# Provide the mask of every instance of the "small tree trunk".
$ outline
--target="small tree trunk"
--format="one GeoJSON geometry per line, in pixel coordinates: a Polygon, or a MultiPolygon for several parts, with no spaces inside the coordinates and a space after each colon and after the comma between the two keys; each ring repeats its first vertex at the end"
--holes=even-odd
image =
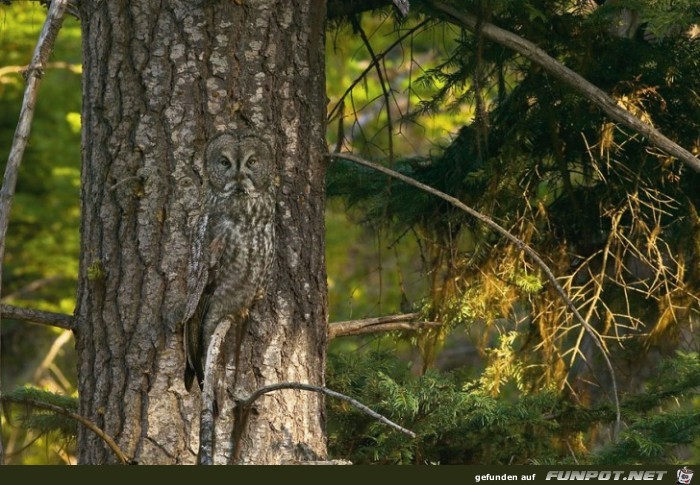
{"type": "MultiPolygon", "coordinates": [[[[81,269],[77,311],[78,332],[80,412],[115,438],[124,451],[138,463],[193,463],[198,450],[199,394],[185,391],[182,315],[186,294],[186,277],[193,222],[199,210],[202,181],[202,158],[205,142],[216,132],[250,126],[273,143],[278,174],[276,262],[266,298],[254,308],[243,344],[234,394],[245,395],[266,384],[292,381],[323,385],[326,339],[326,285],[324,255],[324,125],[326,105],[323,54],[325,0],[110,1],[82,0],[84,70],[81,269]]],[[[273,393],[258,400],[243,426],[236,426],[233,398],[229,394],[218,419],[216,462],[275,463],[326,458],[323,397],[312,393],[292,390],[273,393]]],[[[106,446],[90,432],[79,433],[80,463],[109,463],[117,461],[106,446]]]]}

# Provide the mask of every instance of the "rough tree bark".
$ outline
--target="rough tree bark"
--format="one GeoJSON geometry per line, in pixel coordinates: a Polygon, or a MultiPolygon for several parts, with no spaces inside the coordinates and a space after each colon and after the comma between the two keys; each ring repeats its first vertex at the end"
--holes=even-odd
{"type": "MultiPolygon", "coordinates": [[[[193,463],[198,449],[199,393],[188,394],[183,385],[184,360],[181,317],[186,295],[186,272],[193,221],[199,209],[203,144],[216,132],[246,126],[254,128],[275,147],[278,181],[276,263],[266,297],[255,309],[243,344],[237,392],[250,393],[262,386],[287,381],[323,385],[327,327],[323,213],[325,164],[324,125],[326,105],[323,54],[325,0],[176,0],[170,1],[82,0],[81,7],[84,64],[81,270],[76,313],[79,366],[80,413],[112,435],[126,454],[138,463],[193,463]]],[[[299,390],[282,390],[260,398],[244,429],[233,432],[232,398],[221,409],[216,462],[275,463],[326,458],[323,396],[299,390]],[[240,433],[240,449],[233,459],[231,437],[240,433]]],[[[107,445],[85,430],[79,436],[80,463],[108,463],[117,461],[107,445]]]]}

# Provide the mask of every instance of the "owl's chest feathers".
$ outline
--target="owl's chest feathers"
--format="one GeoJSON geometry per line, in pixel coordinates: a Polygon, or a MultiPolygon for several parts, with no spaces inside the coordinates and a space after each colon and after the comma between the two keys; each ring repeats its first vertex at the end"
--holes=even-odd
{"type": "Polygon", "coordinates": [[[253,198],[235,198],[225,201],[217,207],[218,210],[210,212],[208,240],[221,245],[221,252],[216,263],[211,267],[212,279],[217,282],[214,298],[216,298],[216,293],[230,297],[230,291],[235,288],[239,298],[250,299],[258,292],[268,277],[274,253],[274,202],[269,195],[253,198]]]}

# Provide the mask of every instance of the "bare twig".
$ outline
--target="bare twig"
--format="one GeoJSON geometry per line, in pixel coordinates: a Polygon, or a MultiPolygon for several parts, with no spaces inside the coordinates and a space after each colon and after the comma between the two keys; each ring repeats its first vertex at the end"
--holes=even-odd
{"type": "Polygon", "coordinates": [[[76,330],[75,320],[71,315],[45,311],[35,309],[25,308],[2,304],[0,307],[0,312],[3,318],[7,318],[31,322],[46,325],[53,326],[69,330],[76,330]]]}
{"type": "Polygon", "coordinates": [[[34,382],[38,382],[44,372],[54,364],[56,357],[65,344],[69,342],[72,335],[70,331],[63,331],[54,341],[42,361],[35,370],[32,380],[34,382]]]}
{"type": "Polygon", "coordinates": [[[327,155],[330,157],[344,159],[380,172],[442,199],[446,201],[477,219],[510,241],[529,256],[543,272],[576,320],[583,326],[601,352],[611,375],[611,383],[613,390],[613,398],[616,409],[616,433],[619,428],[621,419],[618,393],[615,373],[606,351],[602,339],[595,330],[581,315],[573,302],[559,283],[552,271],[536,252],[523,241],[512,234],[490,218],[468,206],[459,200],[442,192],[388,168],[353,155],[337,153],[327,155]]]}
{"type": "Polygon", "coordinates": [[[391,98],[384,74],[378,58],[373,49],[369,39],[357,18],[353,18],[352,20],[354,28],[358,31],[363,42],[372,60],[371,65],[375,66],[377,74],[384,98],[385,107],[387,119],[388,141],[388,147],[390,163],[393,163],[394,156],[393,139],[393,123],[391,111],[391,98]]]}
{"type": "Polygon", "coordinates": [[[415,439],[416,434],[412,431],[402,427],[356,400],[344,394],[328,389],[324,387],[300,383],[280,383],[271,385],[265,386],[257,390],[246,399],[238,402],[237,405],[244,409],[249,409],[255,401],[264,395],[275,391],[287,389],[308,391],[321,393],[330,397],[336,398],[347,402],[358,409],[381,422],[415,439]]]}
{"type": "Polygon", "coordinates": [[[410,313],[370,318],[366,319],[345,321],[332,323],[329,326],[329,339],[346,336],[402,330],[416,331],[421,329],[439,327],[443,324],[439,322],[415,321],[422,316],[420,313],[410,313]]]}
{"type": "Polygon", "coordinates": [[[88,419],[63,407],[56,405],[32,399],[6,396],[1,398],[2,402],[12,403],[21,405],[25,405],[47,410],[70,418],[76,420],[91,431],[106,443],[109,448],[113,451],[122,464],[128,464],[132,462],[121,449],[111,436],[106,433],[94,423],[88,419]]]}
{"type": "Polygon", "coordinates": [[[436,10],[446,15],[449,21],[469,30],[475,32],[478,26],[482,35],[491,40],[516,51],[540,66],[552,75],[571,87],[595,104],[612,119],[624,125],[645,137],[653,144],[669,155],[676,157],[696,172],[700,172],[700,160],[687,150],[668,138],[652,126],[642,121],[628,111],[622,108],[609,96],[603,91],[582,77],[553,58],[533,43],[515,34],[484,21],[480,25],[478,20],[475,16],[438,1],[429,0],[425,2],[436,10]]]}
{"type": "Polygon", "coordinates": [[[352,92],[356,85],[360,83],[371,70],[374,69],[375,64],[381,60],[405,39],[424,27],[431,21],[429,20],[425,20],[402,34],[397,40],[380,53],[373,57],[370,63],[356,79],[351,83],[337,102],[329,112],[327,119],[332,120],[336,113],[340,108],[346,97],[352,92]]]}
{"type": "MultiPolygon", "coordinates": [[[[2,261],[4,256],[6,235],[9,222],[9,218],[12,201],[15,191],[19,168],[29,137],[40,81],[62,23],[68,0],[53,0],[36,46],[33,56],[26,73],[27,84],[19,119],[7,163],[0,193],[0,283],[2,279],[2,261]]],[[[4,463],[2,440],[0,437],[0,464],[4,463]]],[[[0,398],[2,395],[2,386],[0,382],[0,398]]]]}

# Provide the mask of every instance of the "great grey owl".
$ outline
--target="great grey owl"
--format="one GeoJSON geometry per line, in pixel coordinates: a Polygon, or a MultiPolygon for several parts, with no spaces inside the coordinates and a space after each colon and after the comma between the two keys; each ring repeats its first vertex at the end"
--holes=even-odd
{"type": "Polygon", "coordinates": [[[188,278],[188,295],[184,318],[186,363],[185,378],[186,387],[190,391],[194,376],[203,387],[206,354],[214,329],[224,318],[231,317],[240,332],[253,302],[263,294],[270,272],[274,254],[275,173],[271,150],[265,141],[251,133],[226,133],[216,135],[206,146],[204,161],[205,182],[202,212],[196,225],[188,278]]]}

